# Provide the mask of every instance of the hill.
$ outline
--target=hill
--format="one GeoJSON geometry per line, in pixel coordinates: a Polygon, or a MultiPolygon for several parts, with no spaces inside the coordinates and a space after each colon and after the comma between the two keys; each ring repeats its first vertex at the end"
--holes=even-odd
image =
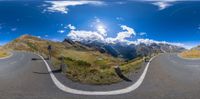
{"type": "Polygon", "coordinates": [[[180,55],[181,56],[185,58],[200,58],[200,46],[196,46],[198,47],[195,47],[187,51],[182,52],[180,55]]]}
{"type": "Polygon", "coordinates": [[[142,57],[135,58],[135,59],[128,62],[125,62],[123,58],[114,57],[111,55],[107,53],[103,53],[95,49],[95,48],[84,45],[78,42],[75,42],[69,39],[66,39],[62,42],[55,42],[38,38],[33,36],[28,35],[24,35],[20,37],[2,47],[5,49],[14,50],[26,51],[35,52],[39,52],[39,53],[47,56],[48,54],[47,48],[49,44],[50,45],[52,46],[52,61],[54,65],[54,66],[58,68],[59,66],[60,61],[57,59],[62,56],[66,57],[64,62],[69,66],[66,67],[68,67],[65,74],[69,78],[74,81],[83,82],[81,83],[100,84],[108,84],[113,83],[121,81],[120,80],[114,71],[113,66],[118,65],[122,67],[124,73],[128,73],[136,69],[140,68],[140,65],[143,61],[142,57]]]}
{"type": "Polygon", "coordinates": [[[9,56],[9,52],[0,47],[0,58],[7,57],[5,56],[9,56]]]}

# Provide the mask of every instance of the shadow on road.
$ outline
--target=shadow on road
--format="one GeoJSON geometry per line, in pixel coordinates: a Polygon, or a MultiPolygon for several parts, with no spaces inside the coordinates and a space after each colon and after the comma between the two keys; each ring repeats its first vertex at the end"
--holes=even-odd
{"type": "MultiPolygon", "coordinates": [[[[44,60],[42,59],[40,58],[34,58],[30,59],[33,61],[40,60],[44,60]]],[[[49,60],[49,58],[44,58],[44,59],[45,60],[49,60]]]]}
{"type": "MultiPolygon", "coordinates": [[[[57,69],[59,70],[53,70],[52,73],[61,73],[62,72],[61,69],[57,69]]],[[[41,74],[49,74],[49,72],[34,72],[32,73],[41,74]]]]}

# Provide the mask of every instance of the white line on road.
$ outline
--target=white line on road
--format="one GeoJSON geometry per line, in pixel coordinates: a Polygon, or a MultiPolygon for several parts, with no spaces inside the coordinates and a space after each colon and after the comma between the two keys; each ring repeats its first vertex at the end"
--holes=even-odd
{"type": "Polygon", "coordinates": [[[11,52],[9,52],[9,56],[4,57],[0,58],[1,59],[5,59],[9,58],[14,54],[11,52]]]}
{"type": "Polygon", "coordinates": [[[128,93],[135,90],[136,89],[141,85],[146,75],[147,71],[149,67],[150,62],[155,58],[155,56],[151,58],[149,62],[147,64],[142,74],[138,80],[136,81],[138,82],[136,82],[130,86],[123,89],[114,90],[108,91],[87,91],[75,89],[69,87],[62,84],[55,76],[52,72],[52,71],[46,60],[44,60],[44,58],[40,55],[39,55],[42,59],[46,65],[46,66],[55,85],[61,90],[68,93],[83,95],[116,95],[128,93]]]}

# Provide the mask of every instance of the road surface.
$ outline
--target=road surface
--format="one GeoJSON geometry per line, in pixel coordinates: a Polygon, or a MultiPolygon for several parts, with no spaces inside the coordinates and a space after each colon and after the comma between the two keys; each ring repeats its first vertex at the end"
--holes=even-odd
{"type": "MultiPolygon", "coordinates": [[[[152,60],[147,71],[146,76],[143,81],[141,85],[135,90],[125,94],[117,95],[78,95],[65,92],[59,89],[53,82],[49,74],[45,65],[44,61],[40,60],[34,61],[30,60],[33,58],[41,58],[34,54],[22,52],[13,52],[13,56],[9,58],[0,60],[0,99],[200,99],[200,60],[188,60],[179,58],[176,54],[163,54],[159,56],[152,60]]],[[[75,83],[67,79],[61,74],[55,72],[54,75],[64,84],[73,88],[77,89],[93,91],[106,91],[111,90],[122,89],[129,86],[133,83],[127,82],[123,82],[118,84],[102,86],[86,85],[82,85],[78,83],[75,83]]]]}

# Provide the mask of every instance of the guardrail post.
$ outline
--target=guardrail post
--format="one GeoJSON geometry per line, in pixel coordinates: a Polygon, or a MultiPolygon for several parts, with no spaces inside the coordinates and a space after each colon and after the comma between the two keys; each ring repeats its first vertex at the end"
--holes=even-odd
{"type": "Polygon", "coordinates": [[[51,58],[51,54],[52,46],[50,44],[47,49],[48,49],[49,55],[49,61],[51,58]]]}
{"type": "Polygon", "coordinates": [[[67,67],[65,63],[64,62],[64,57],[62,57],[64,56],[60,57],[61,62],[60,69],[62,73],[66,73],[66,67],[67,67]]]}

